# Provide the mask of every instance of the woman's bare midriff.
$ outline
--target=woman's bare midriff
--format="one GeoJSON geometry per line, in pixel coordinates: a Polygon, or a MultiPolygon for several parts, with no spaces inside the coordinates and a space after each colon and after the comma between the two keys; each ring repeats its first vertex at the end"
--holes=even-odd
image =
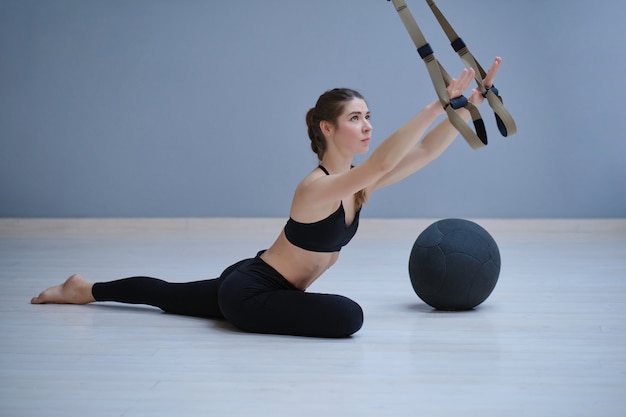
{"type": "Polygon", "coordinates": [[[340,252],[314,252],[305,250],[295,246],[286,239],[284,232],[281,233],[274,244],[261,255],[261,259],[278,271],[283,277],[297,288],[301,290],[305,290],[320,276],[337,261],[340,252]]]}

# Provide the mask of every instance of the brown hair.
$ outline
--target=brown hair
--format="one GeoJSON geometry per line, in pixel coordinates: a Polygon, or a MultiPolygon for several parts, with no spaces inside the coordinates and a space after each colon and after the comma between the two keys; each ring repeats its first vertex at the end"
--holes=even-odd
{"type": "MultiPolygon", "coordinates": [[[[312,151],[317,154],[319,160],[321,161],[327,148],[327,144],[326,139],[320,127],[320,121],[326,121],[335,126],[338,118],[344,109],[346,102],[356,99],[364,99],[360,93],[352,89],[346,88],[337,88],[327,91],[320,96],[317,101],[315,107],[309,109],[306,115],[306,122],[312,151]]],[[[358,209],[366,202],[367,198],[365,190],[361,190],[355,194],[355,204],[358,209]]]]}

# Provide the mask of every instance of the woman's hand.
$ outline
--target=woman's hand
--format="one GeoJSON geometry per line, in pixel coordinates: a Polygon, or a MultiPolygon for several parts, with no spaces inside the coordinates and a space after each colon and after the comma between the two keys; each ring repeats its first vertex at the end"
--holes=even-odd
{"type": "MultiPolygon", "coordinates": [[[[470,84],[474,78],[475,73],[473,69],[469,69],[465,68],[459,76],[459,77],[451,80],[447,88],[449,99],[453,99],[462,96],[464,92],[470,84]]],[[[439,99],[426,107],[427,110],[431,112],[436,116],[446,113],[439,99]]]]}
{"type": "MultiPolygon", "coordinates": [[[[493,85],[493,81],[499,69],[502,62],[502,58],[497,56],[490,69],[488,71],[483,81],[484,86],[488,88],[493,85]]],[[[473,89],[469,101],[476,106],[478,106],[484,101],[484,97],[477,89],[473,89]]]]}
{"type": "Polygon", "coordinates": [[[468,87],[474,78],[475,74],[474,70],[465,68],[462,72],[459,77],[451,80],[447,88],[447,90],[450,100],[461,96],[468,87]]]}

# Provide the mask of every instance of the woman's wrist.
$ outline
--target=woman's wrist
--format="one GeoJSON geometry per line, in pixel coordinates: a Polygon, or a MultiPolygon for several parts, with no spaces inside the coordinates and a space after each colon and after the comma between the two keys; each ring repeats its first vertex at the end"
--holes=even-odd
{"type": "Polygon", "coordinates": [[[445,113],[440,101],[438,100],[429,104],[425,107],[423,111],[428,114],[432,116],[434,118],[445,113]]]}
{"type": "MultiPolygon", "coordinates": [[[[429,104],[425,107],[423,111],[427,114],[434,118],[446,113],[440,101],[437,100],[429,104]]],[[[469,121],[471,118],[470,112],[465,108],[460,108],[455,111],[465,120],[469,121]]]]}

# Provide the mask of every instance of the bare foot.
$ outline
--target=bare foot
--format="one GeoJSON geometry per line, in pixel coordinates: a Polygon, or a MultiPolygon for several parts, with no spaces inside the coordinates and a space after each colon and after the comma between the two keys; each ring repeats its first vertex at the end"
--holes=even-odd
{"type": "Polygon", "coordinates": [[[87,304],[95,301],[91,293],[92,284],[88,282],[80,275],[74,274],[67,279],[64,283],[47,289],[38,296],[31,299],[32,304],[56,303],[59,304],[87,304]]]}

